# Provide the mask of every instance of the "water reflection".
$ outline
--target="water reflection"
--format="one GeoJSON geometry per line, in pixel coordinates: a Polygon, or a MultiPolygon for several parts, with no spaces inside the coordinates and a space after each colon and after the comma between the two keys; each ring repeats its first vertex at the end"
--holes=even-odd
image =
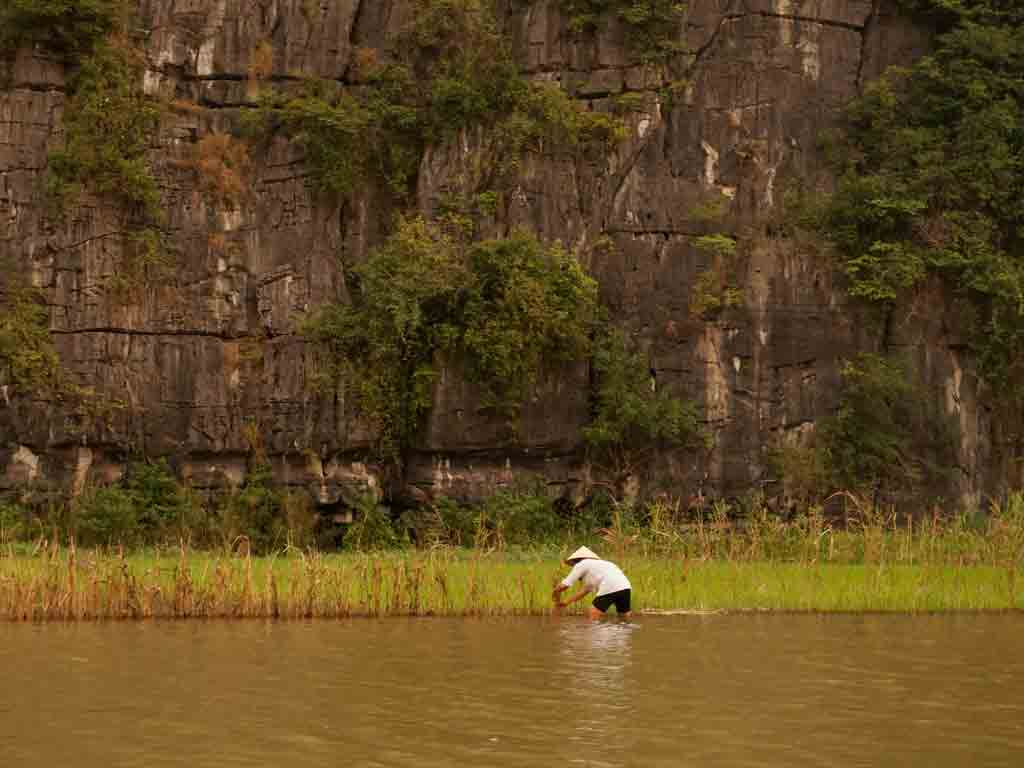
{"type": "Polygon", "coordinates": [[[560,653],[563,663],[573,670],[583,685],[596,688],[622,690],[625,674],[631,662],[633,634],[639,629],[639,625],[625,622],[579,620],[564,623],[559,626],[560,653]]]}
{"type": "Polygon", "coordinates": [[[339,765],[432,767],[586,765],[594,766],[808,768],[812,766],[1015,766],[1024,752],[1024,699],[1017,685],[1024,676],[1024,616],[912,617],[719,616],[594,622],[573,617],[493,621],[415,620],[291,623],[224,622],[29,626],[0,624],[0,767],[33,768],[67,764],[80,768],[259,765],[335,768],[339,765]]]}
{"type": "Polygon", "coordinates": [[[558,637],[560,648],[559,658],[564,672],[565,685],[571,690],[572,708],[564,715],[568,743],[573,747],[565,757],[570,764],[601,766],[618,765],[626,746],[622,741],[630,731],[634,689],[628,675],[632,663],[633,641],[639,625],[625,622],[584,620],[565,621],[559,626],[558,637]]]}

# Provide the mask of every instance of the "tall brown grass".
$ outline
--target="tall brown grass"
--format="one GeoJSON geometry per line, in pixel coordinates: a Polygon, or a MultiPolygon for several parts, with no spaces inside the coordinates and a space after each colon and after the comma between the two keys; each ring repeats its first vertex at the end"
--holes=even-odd
{"type": "MultiPolygon", "coordinates": [[[[192,551],[184,543],[176,549],[127,554],[123,549],[86,550],[42,536],[31,549],[18,551],[0,535],[0,618],[18,621],[175,618],[254,618],[287,619],[444,615],[538,615],[551,611],[550,589],[567,570],[561,560],[569,549],[506,550],[441,546],[383,552],[327,554],[287,546],[274,556],[254,557],[246,539],[240,536],[219,552],[192,551]]],[[[834,528],[816,508],[788,522],[759,511],[740,523],[730,518],[722,504],[684,526],[672,522],[672,508],[650,508],[642,530],[620,514],[590,542],[605,556],[621,563],[633,581],[637,606],[652,609],[935,610],[1019,609],[1024,607],[1020,570],[1024,557],[1024,497],[1014,495],[980,522],[963,517],[899,520],[895,514],[855,503],[846,526],[834,528]]]]}

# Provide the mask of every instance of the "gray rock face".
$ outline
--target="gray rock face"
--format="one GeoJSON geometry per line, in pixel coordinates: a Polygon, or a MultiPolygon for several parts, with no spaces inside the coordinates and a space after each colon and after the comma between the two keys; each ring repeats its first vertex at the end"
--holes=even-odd
{"type": "MultiPolygon", "coordinates": [[[[115,478],[132,456],[170,456],[182,475],[200,488],[238,484],[254,450],[269,456],[278,482],[307,489],[323,505],[393,480],[365,457],[374,435],[352,415],[345,392],[314,392],[297,326],[315,305],[346,294],[341,263],[357,263],[387,234],[395,206],[379,189],[362,189],[343,205],[324,200],[307,187],[300,153],[280,138],[254,159],[250,191],[234,206],[211,201],[186,163],[202,135],[225,130],[262,85],[248,78],[261,43],[273,51],[270,79],[304,76],[345,79],[358,47],[383,47],[410,10],[403,0],[142,0],[139,16],[149,30],[145,90],[172,103],[151,152],[175,263],[172,272],[128,293],[114,286],[125,253],[124,214],[85,196],[62,222],[48,217],[40,189],[49,150],[60,144],[65,72],[40,51],[19,50],[0,98],[0,249],[48,299],[53,334],[63,367],[113,405],[97,417],[29,397],[0,399],[0,488],[33,484],[66,490],[115,478]]],[[[615,318],[646,350],[656,385],[700,401],[715,440],[709,450],[668,452],[653,462],[645,481],[683,497],[694,493],[740,495],[768,481],[767,450],[779,440],[804,441],[835,404],[841,359],[858,351],[904,346],[918,363],[935,399],[961,426],[959,493],[968,498],[1023,479],[1000,440],[946,299],[937,288],[882,329],[863,321],[838,284],[827,254],[813,245],[770,235],[787,186],[797,179],[812,188],[825,184],[816,139],[867,79],[921,53],[927,37],[878,0],[692,0],[685,33],[691,59],[668,104],[651,72],[634,61],[615,26],[591,41],[568,36],[556,0],[500,2],[522,66],[533,77],[555,80],[597,109],[622,92],[644,91],[649,106],[629,117],[631,136],[605,159],[531,156],[491,228],[494,235],[520,224],[572,248],[596,277],[615,318]],[[692,240],[718,230],[739,236],[741,244],[734,270],[743,301],[711,322],[693,318],[689,308],[694,283],[709,259],[692,240]],[[710,203],[724,211],[713,224],[700,211],[710,203]],[[592,247],[603,236],[615,247],[592,247]]],[[[517,479],[540,477],[553,492],[578,498],[601,473],[584,461],[580,431],[587,419],[589,375],[585,365],[546,372],[527,404],[517,432],[481,411],[479,393],[450,368],[438,383],[430,419],[400,481],[405,495],[478,497],[517,479]]],[[[467,153],[479,136],[429,149],[418,176],[417,205],[429,211],[441,195],[473,183],[467,153]]]]}

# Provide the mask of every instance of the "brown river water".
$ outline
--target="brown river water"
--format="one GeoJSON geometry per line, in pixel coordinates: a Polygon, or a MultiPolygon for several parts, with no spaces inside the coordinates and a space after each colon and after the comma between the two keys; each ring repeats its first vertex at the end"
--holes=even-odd
{"type": "Polygon", "coordinates": [[[0,624],[0,764],[3,768],[145,766],[420,766],[761,766],[771,768],[806,766],[1024,766],[1024,615],[897,616],[717,615],[664,617],[640,616],[630,623],[598,622],[575,618],[355,620],[301,623],[227,622],[98,623],[29,625],[0,624]]]}

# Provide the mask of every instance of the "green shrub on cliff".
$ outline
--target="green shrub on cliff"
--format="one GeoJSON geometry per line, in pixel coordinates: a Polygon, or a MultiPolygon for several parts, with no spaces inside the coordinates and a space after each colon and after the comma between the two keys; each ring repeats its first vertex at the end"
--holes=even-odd
{"type": "Polygon", "coordinates": [[[368,156],[365,135],[371,120],[370,112],[351,95],[343,92],[332,94],[330,84],[310,81],[301,93],[292,95],[272,94],[263,99],[255,118],[248,118],[257,130],[281,131],[297,142],[305,152],[306,163],[311,169],[313,186],[323,191],[347,193],[365,173],[368,156]]]}
{"type": "Polygon", "coordinates": [[[39,395],[55,384],[59,362],[49,330],[49,311],[38,291],[24,284],[10,264],[0,264],[0,385],[12,385],[13,391],[39,395]]]}
{"type": "Polygon", "coordinates": [[[567,17],[569,29],[577,33],[592,33],[600,29],[609,19],[614,18],[624,26],[630,48],[646,63],[663,63],[672,56],[684,50],[682,42],[682,25],[689,4],[675,0],[561,0],[561,5],[567,17]]]}
{"type": "Polygon", "coordinates": [[[947,31],[962,22],[1011,25],[1024,23],[1024,8],[1018,0],[898,0],[898,4],[921,20],[932,23],[940,31],[947,31]]]}
{"type": "Polygon", "coordinates": [[[394,42],[394,59],[381,64],[372,50],[356,56],[355,83],[346,86],[314,80],[297,91],[263,95],[254,113],[245,119],[254,133],[279,132],[297,141],[304,151],[314,185],[323,191],[346,195],[358,184],[380,177],[399,196],[409,192],[427,146],[445,143],[461,130],[481,126],[488,138],[481,160],[493,166],[492,174],[498,176],[516,164],[523,152],[562,148],[573,151],[585,145],[608,147],[626,136],[622,122],[613,116],[589,111],[566,95],[557,85],[532,82],[520,74],[508,41],[496,25],[492,4],[478,0],[416,0],[416,12],[394,42]]]}
{"type": "Polygon", "coordinates": [[[972,344],[989,382],[1005,391],[1016,387],[1024,368],[1024,74],[1024,12],[1016,2],[919,1],[912,4],[919,13],[927,12],[940,30],[933,52],[909,68],[889,70],[882,79],[869,85],[847,113],[843,131],[829,149],[840,179],[823,219],[825,230],[835,244],[855,297],[894,307],[931,275],[943,279],[970,308],[963,318],[973,326],[972,344]]]}
{"type": "Polygon", "coordinates": [[[923,392],[910,366],[899,360],[863,352],[843,366],[840,398],[836,413],[822,425],[823,446],[833,490],[878,491],[892,495],[910,495],[917,491],[940,493],[947,486],[956,458],[954,431],[945,416],[932,410],[933,399],[923,392]]]}
{"type": "Polygon", "coordinates": [[[590,336],[597,308],[597,284],[559,243],[544,246],[530,234],[520,231],[507,238],[489,240],[469,246],[467,255],[472,281],[463,295],[460,313],[461,336],[458,349],[465,357],[471,378],[484,386],[488,394],[487,404],[514,413],[533,384],[543,364],[555,364],[583,359],[590,350],[590,336]]]}
{"type": "Polygon", "coordinates": [[[145,156],[159,123],[159,109],[142,92],[141,83],[144,58],[132,45],[129,23],[131,16],[126,0],[8,0],[0,8],[0,45],[10,49],[38,43],[61,57],[70,69],[63,115],[64,147],[51,153],[45,181],[48,198],[57,213],[63,213],[83,189],[126,206],[135,223],[157,219],[159,196],[156,182],[145,156]]]}
{"type": "Polygon", "coordinates": [[[699,250],[707,253],[710,259],[709,265],[698,274],[690,293],[689,309],[692,316],[706,320],[712,320],[724,309],[736,307],[742,305],[742,290],[738,287],[735,272],[736,241],[732,237],[719,233],[695,238],[693,244],[699,250]]]}
{"type": "Polygon", "coordinates": [[[706,444],[707,435],[701,423],[699,410],[695,402],[677,397],[664,388],[658,388],[645,358],[630,348],[627,337],[621,331],[609,331],[601,336],[594,349],[593,368],[597,384],[591,422],[582,432],[591,459],[606,466],[620,482],[627,475],[638,471],[654,451],[668,447],[695,447],[706,444]]]}
{"type": "Polygon", "coordinates": [[[917,504],[947,494],[957,460],[956,425],[935,404],[934,396],[924,391],[912,366],[902,359],[863,352],[843,364],[836,412],[820,422],[816,431],[800,442],[782,441],[771,453],[769,463],[781,482],[788,501],[802,508],[820,504],[834,492],[850,492],[872,506],[886,507],[899,500],[917,504]]]}
{"type": "Polygon", "coordinates": [[[489,406],[513,415],[543,363],[585,358],[589,348],[588,334],[596,312],[596,284],[560,245],[545,246],[529,233],[517,232],[508,238],[474,243],[465,240],[461,231],[417,218],[400,220],[394,234],[349,276],[355,296],[351,304],[326,305],[306,327],[306,337],[319,345],[328,378],[342,377],[354,389],[359,412],[379,428],[383,452],[392,456],[407,445],[432,402],[433,384],[445,364],[462,364],[469,376],[483,387],[489,406]]]}
{"type": "Polygon", "coordinates": [[[422,219],[403,220],[386,243],[373,253],[368,261],[350,274],[357,293],[352,304],[327,304],[304,329],[307,337],[324,349],[323,363],[329,379],[340,377],[351,383],[360,412],[380,428],[382,448],[389,453],[404,445],[430,404],[436,351],[450,346],[459,333],[455,323],[459,296],[468,286],[471,278],[457,242],[447,233],[422,219]]]}
{"type": "Polygon", "coordinates": [[[117,29],[126,14],[126,0],[5,0],[0,7],[0,49],[7,50],[30,45],[39,44],[70,61],[75,61],[93,51],[96,45],[117,29]]]}
{"type": "Polygon", "coordinates": [[[159,122],[159,110],[141,91],[140,66],[133,58],[133,54],[117,43],[103,43],[82,63],[69,80],[69,96],[64,115],[65,142],[63,147],[50,155],[46,189],[60,209],[71,203],[84,188],[100,196],[117,200],[143,218],[150,220],[157,217],[159,209],[159,189],[145,157],[159,122]]]}
{"type": "Polygon", "coordinates": [[[500,29],[494,16],[494,4],[485,0],[417,0],[417,11],[414,20],[398,39],[408,53],[403,60],[419,81],[426,80],[426,139],[431,142],[443,140],[450,134],[475,125],[491,127],[504,145],[502,150],[515,154],[538,147],[542,139],[566,148],[575,148],[585,143],[612,144],[624,138],[624,127],[614,116],[591,112],[569,98],[557,84],[530,81],[520,73],[509,39],[500,29]]]}

